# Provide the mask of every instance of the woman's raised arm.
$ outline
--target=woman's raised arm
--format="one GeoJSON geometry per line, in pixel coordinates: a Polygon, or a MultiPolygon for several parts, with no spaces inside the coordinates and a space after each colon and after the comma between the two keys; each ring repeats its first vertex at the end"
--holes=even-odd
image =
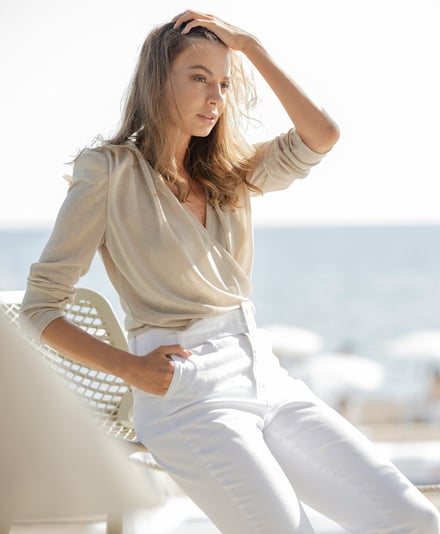
{"type": "Polygon", "coordinates": [[[213,32],[230,48],[242,52],[250,61],[270,86],[289,116],[302,139],[311,149],[319,153],[324,153],[330,150],[339,138],[339,130],[337,125],[326,112],[313,102],[292,78],[279,67],[256,37],[219,19],[215,16],[189,10],[173,18],[177,29],[184,24],[183,34],[188,33],[193,27],[202,26],[213,32]]]}

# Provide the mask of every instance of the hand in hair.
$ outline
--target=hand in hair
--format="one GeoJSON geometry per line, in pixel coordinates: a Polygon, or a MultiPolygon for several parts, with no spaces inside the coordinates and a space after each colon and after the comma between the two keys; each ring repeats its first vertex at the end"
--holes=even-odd
{"type": "Polygon", "coordinates": [[[203,27],[212,32],[230,48],[244,53],[266,81],[286,111],[304,142],[313,150],[320,153],[324,153],[331,149],[339,137],[339,130],[336,124],[320,106],[314,103],[289,75],[282,70],[271,57],[257,38],[250,34],[219,19],[215,16],[194,11],[188,10],[176,16],[173,20],[176,29],[181,28],[182,34],[188,34],[193,28],[203,27]]]}
{"type": "Polygon", "coordinates": [[[215,34],[229,47],[234,50],[242,51],[243,52],[250,41],[256,41],[255,37],[247,32],[224,21],[212,15],[190,10],[188,10],[176,16],[171,21],[175,23],[174,28],[177,29],[182,28],[182,34],[188,34],[193,28],[200,27],[204,27],[215,34]]]}

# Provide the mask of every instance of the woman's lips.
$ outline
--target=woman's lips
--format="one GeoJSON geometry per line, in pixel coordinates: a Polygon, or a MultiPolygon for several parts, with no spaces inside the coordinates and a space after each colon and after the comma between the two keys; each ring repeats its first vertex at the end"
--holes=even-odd
{"type": "Polygon", "coordinates": [[[198,117],[202,120],[210,124],[214,123],[216,121],[217,117],[217,115],[211,114],[198,114],[198,117]]]}

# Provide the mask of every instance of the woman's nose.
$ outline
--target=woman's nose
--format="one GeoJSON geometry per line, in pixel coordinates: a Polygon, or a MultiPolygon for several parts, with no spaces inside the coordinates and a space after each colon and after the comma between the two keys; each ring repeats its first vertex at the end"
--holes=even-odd
{"type": "Polygon", "coordinates": [[[215,86],[211,92],[208,99],[210,104],[217,105],[224,100],[224,96],[221,90],[220,84],[219,86],[215,86]]]}

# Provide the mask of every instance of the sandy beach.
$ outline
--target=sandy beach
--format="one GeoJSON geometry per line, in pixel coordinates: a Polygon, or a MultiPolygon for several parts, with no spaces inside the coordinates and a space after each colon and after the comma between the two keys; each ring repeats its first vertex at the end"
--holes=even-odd
{"type": "Polygon", "coordinates": [[[377,424],[364,424],[358,425],[360,430],[369,437],[372,441],[394,441],[398,442],[407,441],[440,441],[440,423],[418,422],[413,421],[396,423],[396,422],[389,421],[377,424]]]}

